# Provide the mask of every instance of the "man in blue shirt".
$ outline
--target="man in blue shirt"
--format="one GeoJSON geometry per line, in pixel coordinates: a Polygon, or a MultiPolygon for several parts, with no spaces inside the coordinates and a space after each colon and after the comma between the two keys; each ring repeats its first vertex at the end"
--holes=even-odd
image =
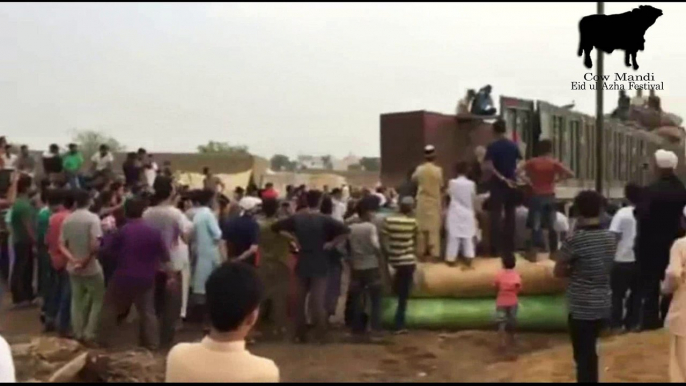
{"type": "Polygon", "coordinates": [[[506,137],[506,125],[502,119],[498,119],[493,125],[493,129],[496,139],[488,146],[485,157],[485,166],[493,175],[490,187],[489,209],[491,230],[491,254],[495,255],[513,252],[514,247],[516,196],[516,173],[518,161],[522,159],[518,145],[506,137]],[[504,223],[502,216],[504,209],[504,223]]]}
{"type": "Polygon", "coordinates": [[[241,210],[240,216],[232,218],[222,225],[222,231],[223,237],[227,245],[227,254],[230,260],[241,261],[253,266],[257,265],[258,242],[260,229],[258,223],[254,217],[258,207],[261,203],[260,199],[253,197],[244,197],[239,202],[239,206],[241,210]]]}

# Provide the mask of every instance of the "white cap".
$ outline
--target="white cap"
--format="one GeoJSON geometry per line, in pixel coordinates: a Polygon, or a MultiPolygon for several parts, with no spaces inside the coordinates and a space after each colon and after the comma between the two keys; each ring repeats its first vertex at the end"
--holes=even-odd
{"type": "Polygon", "coordinates": [[[432,145],[426,145],[424,149],[424,155],[427,157],[434,156],[435,154],[435,147],[432,145]]]}
{"type": "Polygon", "coordinates": [[[254,209],[258,206],[262,204],[262,200],[258,198],[254,197],[243,197],[239,202],[239,207],[244,211],[250,211],[254,209]]]}
{"type": "Polygon", "coordinates": [[[655,161],[657,166],[662,169],[675,169],[678,164],[678,158],[674,152],[664,150],[660,149],[655,152],[655,161]]]}

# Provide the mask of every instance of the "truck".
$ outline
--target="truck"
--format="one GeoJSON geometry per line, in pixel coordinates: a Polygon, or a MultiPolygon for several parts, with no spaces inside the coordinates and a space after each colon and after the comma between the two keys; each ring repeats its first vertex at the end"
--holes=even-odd
{"type": "Polygon", "coordinates": [[[596,117],[546,102],[505,96],[501,96],[499,116],[477,116],[470,114],[444,114],[427,111],[417,111],[382,114],[380,118],[381,150],[381,182],[386,186],[397,186],[406,180],[410,172],[423,161],[423,148],[430,144],[436,147],[437,163],[443,168],[446,179],[452,178],[455,164],[459,161],[475,162],[475,147],[488,145],[493,139],[492,123],[499,118],[506,122],[507,136],[517,143],[525,160],[536,156],[536,144],[543,139],[552,140],[554,156],[575,172],[575,177],[556,185],[556,198],[561,201],[571,201],[581,190],[595,190],[597,161],[603,164],[603,195],[610,200],[617,201],[623,199],[623,188],[629,181],[646,186],[653,178],[654,152],[660,148],[675,152],[680,160],[677,172],[682,181],[686,181],[684,140],[673,140],[659,134],[659,130],[649,130],[614,119],[604,119],[603,160],[598,160],[596,156],[596,117]]]}

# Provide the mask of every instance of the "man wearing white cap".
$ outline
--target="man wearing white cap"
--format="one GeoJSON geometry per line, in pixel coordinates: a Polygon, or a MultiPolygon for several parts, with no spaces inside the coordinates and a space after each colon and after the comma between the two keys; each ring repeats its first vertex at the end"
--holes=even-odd
{"type": "Polygon", "coordinates": [[[664,273],[668,264],[670,249],[675,240],[680,236],[681,229],[680,222],[682,209],[686,204],[686,189],[674,172],[679,162],[675,153],[660,149],[655,154],[655,173],[658,179],[647,187],[644,195],[636,210],[637,226],[637,232],[635,248],[637,260],[640,268],[639,275],[641,283],[641,295],[643,299],[642,328],[646,330],[662,328],[669,305],[670,297],[664,296],[660,305],[660,283],[664,278],[664,273]]]}
{"type": "Polygon", "coordinates": [[[259,198],[248,196],[242,198],[238,204],[241,211],[240,216],[231,219],[223,225],[222,233],[226,246],[227,254],[230,260],[242,261],[254,266],[258,264],[257,258],[258,248],[258,242],[260,230],[259,225],[254,216],[262,202],[259,198]]]}
{"type": "Polygon", "coordinates": [[[441,246],[440,229],[441,231],[441,211],[442,195],[444,184],[444,177],[442,168],[435,164],[436,153],[433,145],[427,145],[424,150],[425,162],[416,169],[411,179],[418,184],[416,215],[419,231],[419,235],[417,243],[417,248],[420,258],[428,256],[434,260],[438,260],[440,256],[441,246]]]}

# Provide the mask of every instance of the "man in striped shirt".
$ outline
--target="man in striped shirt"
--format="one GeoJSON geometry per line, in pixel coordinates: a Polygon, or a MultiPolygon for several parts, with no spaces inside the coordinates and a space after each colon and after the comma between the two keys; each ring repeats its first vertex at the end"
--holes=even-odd
{"type": "Polygon", "coordinates": [[[415,202],[411,196],[405,196],[400,203],[399,214],[390,216],[385,219],[383,230],[383,240],[389,265],[395,269],[393,288],[398,298],[398,303],[395,318],[395,333],[400,334],[406,333],[405,324],[405,316],[408,298],[410,293],[416,264],[416,244],[418,232],[417,220],[411,216],[415,202]]]}
{"type": "Polygon", "coordinates": [[[575,198],[574,204],[577,209],[579,218],[575,233],[565,241],[559,253],[554,274],[559,277],[569,277],[567,296],[569,315],[569,328],[577,370],[577,382],[582,383],[598,383],[598,360],[596,347],[598,336],[611,314],[611,298],[610,275],[617,246],[615,236],[608,230],[602,228],[600,220],[603,198],[599,193],[592,191],[583,191],[575,198]]]}

